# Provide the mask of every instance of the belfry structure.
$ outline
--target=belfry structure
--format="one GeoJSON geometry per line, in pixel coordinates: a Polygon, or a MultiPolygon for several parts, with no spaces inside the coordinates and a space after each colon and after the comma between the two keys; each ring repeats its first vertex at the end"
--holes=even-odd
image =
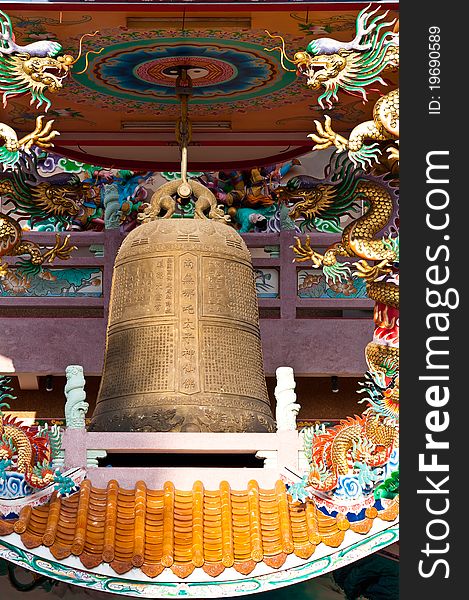
{"type": "MultiPolygon", "coordinates": [[[[278,588],[292,586],[291,597],[321,597],[324,580],[335,597],[343,570],[365,568],[385,547],[395,555],[399,532],[399,92],[398,87],[399,35],[397,6],[376,7],[330,2],[317,3],[244,1],[150,2],[88,2],[86,12],[79,3],[55,0],[5,3],[0,11],[0,89],[4,106],[0,126],[0,564],[0,598],[5,587],[26,592],[38,587],[67,598],[73,585],[114,598],[190,598],[277,597],[278,588]]],[[[370,568],[370,586],[375,590],[380,566],[370,568]]],[[[392,588],[385,568],[386,594],[392,588]]]]}

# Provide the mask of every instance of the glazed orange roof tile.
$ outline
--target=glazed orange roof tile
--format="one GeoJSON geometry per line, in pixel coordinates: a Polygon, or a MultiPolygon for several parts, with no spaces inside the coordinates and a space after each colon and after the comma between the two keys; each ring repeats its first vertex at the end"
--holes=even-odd
{"type": "Polygon", "coordinates": [[[186,578],[197,568],[202,568],[209,576],[216,577],[227,567],[234,567],[240,574],[248,575],[260,561],[273,568],[281,567],[290,553],[302,559],[310,558],[319,543],[335,548],[341,545],[347,529],[364,534],[368,533],[375,517],[388,521],[396,520],[398,512],[398,498],[381,511],[374,508],[367,509],[365,519],[350,523],[344,515],[326,516],[311,500],[305,503],[293,502],[282,481],[278,480],[273,490],[260,489],[256,481],[250,481],[246,491],[233,491],[227,482],[221,482],[218,490],[206,491],[200,481],[195,482],[191,491],[177,491],[171,482],[165,483],[163,490],[149,490],[143,481],[139,481],[132,490],[122,489],[116,480],[110,480],[106,489],[93,488],[88,479],[81,483],[79,492],[67,498],[61,498],[55,493],[47,504],[35,507],[25,506],[16,521],[0,520],[0,536],[18,533],[25,547],[30,549],[45,545],[56,559],[63,560],[72,555],[78,556],[85,569],[97,568],[101,563],[108,563],[117,574],[123,574],[136,567],[149,577],[155,577],[169,567],[178,578],[186,578]]]}

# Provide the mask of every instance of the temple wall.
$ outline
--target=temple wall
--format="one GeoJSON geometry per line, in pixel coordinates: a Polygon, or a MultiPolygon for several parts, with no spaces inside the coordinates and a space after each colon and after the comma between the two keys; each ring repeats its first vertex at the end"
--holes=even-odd
{"type": "MultiPolygon", "coordinates": [[[[372,336],[373,323],[363,319],[295,319],[285,321],[277,319],[261,319],[261,332],[266,376],[273,376],[278,366],[292,366],[298,376],[326,375],[357,376],[366,370],[363,350],[372,336]]],[[[0,322],[2,334],[0,341],[0,371],[6,374],[21,373],[49,374],[58,375],[63,374],[68,364],[81,364],[87,376],[100,375],[102,371],[105,336],[104,319],[68,318],[2,318],[0,322]]]]}
{"type": "MultiPolygon", "coordinates": [[[[345,289],[338,296],[336,291],[327,289],[316,273],[292,263],[293,232],[283,231],[278,234],[247,234],[244,238],[251,251],[259,282],[258,293],[261,331],[266,376],[274,376],[277,366],[292,366],[297,376],[331,376],[357,377],[366,370],[363,350],[372,336],[373,324],[371,317],[372,303],[360,290],[345,289]]],[[[114,259],[123,237],[117,229],[103,232],[72,234],[72,242],[80,247],[75,256],[59,267],[75,272],[87,269],[98,269],[98,286],[87,286],[97,290],[90,295],[68,289],[58,295],[13,292],[0,298],[0,373],[30,373],[38,375],[62,375],[69,364],[82,364],[87,377],[101,374],[103,357],[108,300],[114,259]]],[[[335,234],[312,234],[313,245],[320,250],[340,239],[335,234]]],[[[50,243],[52,233],[30,233],[26,235],[40,244],[50,243]]],[[[60,276],[58,270],[49,277],[60,276]]]]}

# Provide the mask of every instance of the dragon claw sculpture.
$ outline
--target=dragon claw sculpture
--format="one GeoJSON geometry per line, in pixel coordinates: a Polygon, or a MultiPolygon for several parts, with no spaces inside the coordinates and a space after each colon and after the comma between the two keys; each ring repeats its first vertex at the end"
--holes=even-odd
{"type": "MultiPolygon", "coordinates": [[[[317,133],[308,136],[316,142],[313,150],[319,150],[327,148],[333,145],[340,151],[347,149],[350,160],[357,166],[365,169],[376,161],[381,152],[379,148],[378,142],[392,140],[398,143],[399,133],[399,90],[396,89],[381,97],[375,104],[373,111],[373,120],[363,122],[356,126],[351,132],[348,140],[342,136],[334,132],[330,116],[326,116],[324,127],[319,121],[315,121],[317,133]],[[374,140],[375,143],[367,144],[366,140],[374,140]]],[[[394,146],[387,150],[391,158],[398,159],[399,155],[398,151],[394,146]]]]}
{"type": "Polygon", "coordinates": [[[19,139],[15,131],[10,127],[4,123],[0,123],[0,139],[4,139],[4,144],[0,149],[0,163],[5,170],[16,168],[20,159],[21,152],[29,153],[33,145],[46,149],[53,146],[52,140],[60,133],[56,130],[52,130],[53,120],[49,120],[44,125],[43,120],[43,116],[36,117],[36,127],[32,132],[19,139]]]}
{"type": "MultiPolygon", "coordinates": [[[[387,153],[390,160],[399,162],[399,158],[400,154],[399,152],[399,148],[398,148],[394,146],[389,146],[391,147],[387,148],[387,153]]],[[[396,144],[398,145],[400,140],[396,140],[396,144]]]]}
{"type": "Polygon", "coordinates": [[[389,262],[387,257],[380,262],[376,265],[371,265],[365,260],[361,260],[354,263],[355,271],[356,276],[362,278],[366,281],[370,283],[374,282],[377,278],[384,274],[389,274],[392,270],[392,266],[389,262]]]}
{"type": "Polygon", "coordinates": [[[29,152],[32,146],[36,145],[42,148],[48,148],[52,146],[51,140],[56,136],[61,134],[58,131],[52,130],[53,120],[50,120],[43,124],[44,117],[40,115],[36,119],[36,126],[34,130],[19,140],[18,144],[24,151],[29,152]]]}
{"type": "MultiPolygon", "coordinates": [[[[56,241],[54,246],[42,254],[39,246],[33,242],[24,240],[22,230],[18,223],[12,217],[2,214],[0,217],[0,257],[7,256],[20,256],[26,254],[30,255],[29,260],[23,259],[17,262],[18,271],[31,275],[37,274],[40,270],[43,263],[47,262],[51,263],[56,258],[63,260],[67,260],[70,256],[71,252],[76,249],[76,246],[70,246],[69,234],[62,239],[58,233],[56,235],[56,241]]],[[[8,264],[3,264],[0,268],[0,276],[5,275],[8,269],[8,264]]]]}
{"type": "Polygon", "coordinates": [[[348,140],[339,134],[333,131],[332,126],[332,121],[330,115],[325,115],[324,127],[321,122],[317,120],[313,120],[316,126],[317,134],[309,134],[308,136],[316,142],[316,144],[313,149],[318,150],[322,150],[334,145],[337,149],[340,152],[348,148],[348,140]]]}
{"type": "Polygon", "coordinates": [[[69,240],[71,235],[67,235],[62,239],[58,233],[55,234],[56,241],[54,246],[49,250],[42,255],[42,262],[47,262],[51,263],[56,258],[63,260],[70,258],[70,255],[73,250],[78,249],[74,246],[70,246],[69,240]]]}
{"type": "Polygon", "coordinates": [[[311,248],[311,240],[309,235],[303,244],[300,238],[295,236],[295,244],[291,247],[296,255],[292,262],[304,262],[310,260],[313,262],[314,266],[318,267],[322,266],[324,257],[320,254],[315,251],[311,248]]]}
{"type": "MultiPolygon", "coordinates": [[[[339,252],[339,246],[329,250],[323,255],[312,249],[310,245],[311,243],[309,234],[304,243],[297,237],[295,237],[295,245],[291,247],[296,255],[294,262],[304,262],[310,260],[316,268],[321,268],[329,281],[336,283],[342,281],[346,282],[350,277],[351,273],[350,268],[347,263],[338,263],[335,257],[336,251],[339,252]]],[[[341,246],[340,252],[346,252],[341,246]]]]}

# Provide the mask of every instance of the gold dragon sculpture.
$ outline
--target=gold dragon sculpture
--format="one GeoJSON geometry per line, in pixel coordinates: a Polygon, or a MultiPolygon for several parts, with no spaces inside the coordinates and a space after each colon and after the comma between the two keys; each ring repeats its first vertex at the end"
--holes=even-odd
{"type": "Polygon", "coordinates": [[[374,337],[365,350],[368,371],[360,391],[366,394],[369,405],[362,415],[342,420],[337,426],[327,429],[305,430],[304,435],[306,453],[311,466],[307,482],[318,491],[333,492],[339,484],[340,475],[346,477],[357,464],[371,477],[374,469],[385,466],[398,444],[399,387],[399,359],[398,340],[399,318],[399,283],[398,272],[399,250],[398,238],[378,236],[386,228],[395,212],[396,197],[394,191],[377,178],[371,179],[361,171],[349,171],[346,180],[325,184],[307,176],[294,177],[286,191],[291,200],[296,193],[300,199],[291,209],[290,214],[311,220],[335,216],[335,204],[342,211],[361,201],[366,208],[364,214],[352,220],[343,230],[340,241],[331,246],[322,254],[313,249],[309,235],[303,242],[297,237],[293,248],[296,262],[311,262],[314,267],[322,269],[328,281],[346,280],[353,274],[366,280],[367,296],[375,301],[374,317],[375,325],[374,337]],[[341,257],[359,259],[353,262],[338,262],[341,257]]]}
{"type": "MultiPolygon", "coordinates": [[[[16,43],[11,20],[7,14],[0,10],[0,94],[2,95],[3,107],[6,108],[9,98],[25,95],[31,95],[31,104],[38,108],[45,106],[46,112],[52,103],[45,94],[59,92],[63,87],[64,80],[69,74],[73,65],[81,58],[83,37],[96,34],[86,34],[81,38],[77,57],[62,53],[62,46],[57,41],[39,40],[26,45],[20,45],[16,43]]],[[[53,121],[43,122],[43,117],[38,117],[35,130],[20,139],[16,132],[5,123],[0,123],[0,138],[4,143],[0,150],[0,165],[5,169],[16,168],[21,152],[28,152],[33,144],[46,149],[53,145],[52,141],[59,133],[52,129],[53,121]]]]}
{"type": "MultiPolygon", "coordinates": [[[[43,263],[47,262],[51,263],[56,258],[64,260],[68,259],[72,251],[76,250],[76,246],[70,245],[69,240],[70,236],[68,235],[63,238],[57,233],[54,246],[43,253],[36,243],[30,241],[24,240],[22,229],[16,220],[9,216],[4,214],[0,214],[0,259],[6,256],[20,256],[29,254],[29,260],[23,259],[16,262],[16,267],[19,272],[29,275],[37,274],[40,270],[43,263]]],[[[0,277],[5,276],[9,268],[7,263],[0,264],[0,277]]]]}
{"type": "MultiPolygon", "coordinates": [[[[397,20],[385,21],[388,11],[378,15],[379,7],[369,12],[370,5],[359,13],[356,22],[356,37],[350,42],[344,42],[328,38],[321,38],[310,41],[305,51],[296,52],[292,60],[286,55],[284,39],[280,36],[270,36],[282,39],[282,45],[268,50],[281,50],[283,68],[289,70],[284,59],[295,65],[297,73],[306,79],[307,86],[314,91],[325,88],[324,92],[318,97],[318,103],[321,108],[331,108],[339,100],[338,95],[339,91],[362,97],[365,103],[368,99],[368,90],[377,91],[370,86],[376,83],[387,86],[381,74],[398,71],[399,65],[399,29],[397,20]]],[[[352,131],[348,139],[332,130],[332,118],[326,114],[324,126],[320,121],[315,120],[316,132],[309,135],[316,143],[314,150],[320,150],[333,146],[339,151],[347,149],[350,160],[357,166],[365,168],[377,160],[380,151],[378,142],[392,140],[398,143],[399,135],[399,90],[395,89],[379,98],[373,109],[373,119],[357,125],[352,131]],[[367,144],[369,140],[376,143],[367,144]]],[[[387,150],[393,158],[397,159],[399,155],[397,146],[392,146],[387,150]]]]}
{"type": "MultiPolygon", "coordinates": [[[[365,353],[368,369],[359,391],[364,394],[368,407],[361,415],[342,420],[337,426],[329,428],[319,426],[303,430],[305,454],[311,467],[305,481],[316,493],[329,494],[329,498],[344,497],[346,478],[355,477],[363,491],[377,498],[391,498],[398,493],[398,470],[383,482],[382,477],[394,451],[398,448],[399,390],[399,238],[381,235],[395,213],[396,198],[384,183],[386,163],[381,156],[381,147],[386,147],[388,165],[398,163],[399,113],[399,89],[384,94],[375,102],[372,120],[358,124],[346,138],[334,131],[331,117],[326,114],[324,125],[316,119],[316,133],[309,135],[316,144],[313,150],[323,150],[333,145],[350,163],[342,162],[345,174],[342,181],[322,183],[307,181],[307,176],[294,178],[285,187],[283,193],[286,198],[298,200],[289,213],[293,219],[303,218],[310,228],[326,215],[331,215],[338,227],[341,215],[351,218],[343,230],[340,240],[321,254],[312,247],[309,235],[303,242],[298,237],[293,247],[296,262],[311,262],[314,267],[321,268],[328,281],[336,281],[354,276],[366,279],[367,295],[375,301],[374,316],[375,327],[373,339],[366,347],[365,353]],[[365,175],[378,160],[382,168],[382,180],[365,175]],[[357,218],[346,211],[361,200],[364,213],[357,218]],[[339,262],[339,258],[351,258],[353,262],[339,262]]],[[[325,89],[318,97],[319,107],[331,109],[339,99],[338,92],[361,96],[366,103],[372,84],[388,85],[380,75],[399,70],[399,43],[397,22],[385,20],[388,12],[379,15],[379,7],[370,11],[369,5],[359,13],[356,20],[356,36],[350,43],[322,37],[311,41],[305,51],[298,52],[289,60],[281,35],[282,45],[271,50],[280,50],[283,68],[290,70],[284,61],[289,61],[311,90],[325,89]]]]}

